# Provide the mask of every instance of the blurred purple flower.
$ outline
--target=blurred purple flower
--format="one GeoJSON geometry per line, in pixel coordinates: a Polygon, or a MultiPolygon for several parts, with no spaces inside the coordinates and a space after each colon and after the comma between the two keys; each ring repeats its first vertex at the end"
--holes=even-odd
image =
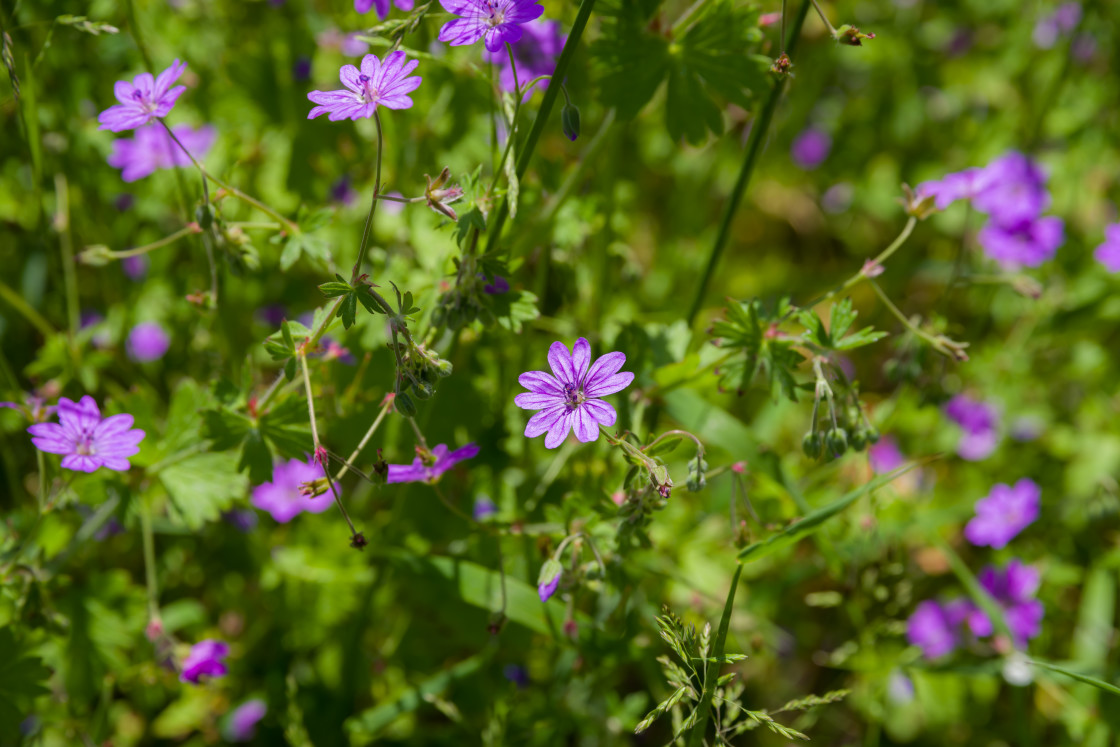
{"type": "Polygon", "coordinates": [[[538,593],[541,602],[545,602],[556,592],[562,576],[562,572],[557,572],[555,576],[548,581],[538,584],[538,593]]]}
{"type": "Polygon", "coordinates": [[[986,254],[1007,269],[1014,269],[1021,266],[1036,267],[1051,259],[1064,241],[1064,221],[1056,216],[1045,216],[1033,219],[1027,219],[1011,224],[1004,224],[994,220],[988,222],[978,233],[977,237],[986,254]]]}
{"type": "Polygon", "coordinates": [[[977,210],[989,214],[1001,224],[1010,225],[1035,219],[1049,206],[1050,196],[1046,187],[1047,177],[1044,171],[1029,157],[1013,150],[985,166],[981,186],[972,203],[977,210]]]}
{"type": "Polygon", "coordinates": [[[957,447],[958,453],[962,458],[971,461],[983,460],[993,452],[999,440],[997,429],[998,414],[994,406],[974,399],[964,394],[957,394],[945,406],[945,414],[959,425],[964,431],[957,447]]]}
{"type": "MultiPolygon", "coordinates": [[[[363,14],[368,12],[371,8],[375,9],[379,19],[384,19],[390,12],[390,0],[354,0],[354,7],[357,12],[363,14]]],[[[411,11],[414,6],[414,0],[394,0],[394,4],[398,8],[404,11],[411,11]]]]}
{"type": "Polygon", "coordinates": [[[435,483],[446,472],[462,461],[472,458],[478,454],[479,448],[475,443],[469,443],[450,453],[446,444],[437,445],[429,454],[417,456],[410,465],[396,465],[392,464],[388,465],[387,483],[422,482],[435,483]]]}
{"type": "Polygon", "coordinates": [[[408,75],[419,65],[417,59],[406,63],[404,51],[396,51],[387,55],[383,63],[376,55],[368,54],[362,59],[360,72],[354,65],[344,65],[340,70],[340,78],[347,90],[324,91],[313,91],[308,94],[308,99],[317,104],[308,115],[309,120],[328,113],[331,121],[347,119],[355,120],[372,117],[379,105],[391,109],[406,109],[413,106],[413,101],[408,95],[420,85],[422,78],[408,75]]]}
{"type": "Polygon", "coordinates": [[[956,624],[950,615],[950,609],[934,600],[926,600],[919,604],[907,622],[907,638],[911,644],[920,647],[925,658],[935,659],[950,653],[957,647],[958,635],[956,631],[956,624]]]}
{"type": "Polygon", "coordinates": [[[1113,273],[1120,272],[1120,222],[1105,227],[1105,241],[1094,250],[1094,258],[1109,271],[1113,273]]]}
{"type": "Polygon", "coordinates": [[[328,337],[324,337],[321,341],[323,346],[322,359],[326,361],[335,360],[339,360],[343,363],[349,365],[354,365],[356,361],[354,357],[348,349],[332,338],[328,337]]]}
{"type": "MultiPolygon", "coordinates": [[[[80,330],[84,330],[90,327],[99,327],[104,321],[104,317],[98,312],[91,310],[86,310],[81,313],[80,320],[80,330]]],[[[105,348],[109,346],[111,342],[110,336],[107,329],[101,328],[94,331],[90,339],[91,342],[95,348],[105,348]]]]}
{"type": "MultiPolygon", "coordinates": [[[[121,177],[126,182],[132,182],[150,175],[158,169],[192,166],[191,160],[179,145],[175,143],[160,124],[137,128],[135,137],[131,139],[123,138],[115,140],[112,145],[112,151],[107,161],[110,166],[121,169],[121,177]]],[[[196,130],[187,125],[179,125],[171,129],[186,149],[198,160],[203,159],[215,140],[216,132],[212,126],[205,126],[196,130]]]]}
{"type": "Polygon", "coordinates": [[[126,257],[121,261],[122,269],[129,278],[134,281],[140,281],[144,279],[148,271],[149,261],[146,255],[136,255],[126,257]]]}
{"type": "Polygon", "coordinates": [[[126,342],[126,346],[129,357],[133,360],[141,363],[154,361],[162,358],[170,347],[170,338],[166,331],[156,322],[141,322],[132,328],[126,342]]]}
{"type": "Polygon", "coordinates": [[[522,38],[523,32],[522,25],[539,18],[545,10],[536,0],[439,0],[442,7],[451,14],[461,16],[445,24],[439,32],[438,39],[453,46],[469,45],[483,39],[486,49],[491,52],[499,52],[505,43],[514,44],[522,38]]]}
{"type": "Polygon", "coordinates": [[[179,96],[186,90],[185,86],[170,87],[182,74],[188,66],[176,59],[171,66],[154,78],[151,73],[143,73],[135,77],[132,84],[120,80],[115,84],[114,93],[119,103],[101,112],[99,118],[100,128],[118,132],[137,128],[164,116],[170,112],[179,96]]]}
{"type": "Polygon", "coordinates": [[[473,507],[472,514],[473,518],[477,521],[481,521],[491,516],[495,515],[499,510],[492,500],[485,496],[479,496],[476,500],[473,507]]]}
{"type": "Polygon", "coordinates": [[[791,158],[798,167],[804,170],[812,170],[818,167],[827,157],[830,151],[832,141],[830,136],[820,128],[810,127],[804,130],[793,139],[791,146],[791,158]]]}
{"type": "Polygon", "coordinates": [[[343,34],[338,29],[329,29],[316,35],[316,43],[321,49],[338,51],[347,57],[354,57],[359,56],[367,52],[370,44],[361,40],[358,33],[343,34]]]}
{"type": "Polygon", "coordinates": [[[1033,441],[1041,436],[1045,425],[1041,419],[1035,416],[1027,415],[1016,418],[1012,423],[1010,429],[1010,435],[1015,441],[1026,442],[1033,441]]]}
{"type": "Polygon", "coordinates": [[[503,674],[506,679],[513,683],[520,689],[526,688],[530,683],[530,679],[527,671],[524,667],[517,664],[508,664],[503,669],[503,674]]]}
{"type": "Polygon", "coordinates": [[[134,205],[135,199],[130,193],[121,193],[114,200],[114,205],[118,211],[124,212],[130,209],[134,205]]]}
{"type": "Polygon", "coordinates": [[[999,550],[1038,518],[1040,503],[1040,489],[1034,481],[1024,477],[1013,486],[998,483],[992,488],[988,496],[978,501],[975,506],[976,514],[965,527],[964,534],[967,540],[975,546],[989,546],[999,550]]]}
{"type": "MultiPolygon", "coordinates": [[[[1004,570],[990,565],[983,569],[978,577],[980,584],[996,601],[1002,609],[1004,618],[1018,647],[1025,647],[1028,641],[1039,634],[1044,611],[1042,603],[1033,598],[1040,585],[1041,575],[1037,569],[1023,564],[1017,559],[1012,559],[1004,570]]],[[[985,636],[992,634],[994,625],[982,610],[974,607],[968,618],[969,627],[976,636],[985,636]]]]}
{"type": "Polygon", "coordinates": [[[544,445],[549,449],[558,447],[573,428],[580,442],[593,442],[598,439],[600,425],[611,427],[618,417],[613,407],[599,398],[622,391],[633,382],[634,373],[619,372],[626,359],[622,352],[613,352],[603,355],[592,366],[590,344],[581,336],[575,343],[571,352],[559,341],[553,343],[548,354],[548,361],[554,375],[539,371],[525,372],[519,378],[520,384],[531,391],[515,396],[515,404],[522,409],[540,410],[528,420],[524,433],[527,438],[534,438],[547,432],[544,445]]]}
{"type": "Polygon", "coordinates": [[[256,317],[267,326],[272,327],[278,327],[286,317],[287,311],[283,305],[279,304],[268,304],[257,309],[256,317]]]}
{"type": "Polygon", "coordinates": [[[213,639],[206,639],[194,645],[183,662],[183,668],[179,681],[197,684],[202,676],[215,677],[225,676],[228,670],[223,660],[229,655],[229,646],[224,642],[213,639]]]}
{"type": "Polygon", "coordinates": [[[44,421],[53,414],[56,409],[56,406],[46,406],[44,398],[34,395],[28,394],[23,397],[23,403],[11,402],[0,402],[0,407],[13,409],[19,411],[29,423],[38,423],[44,421]]]}
{"type": "Polygon", "coordinates": [[[97,531],[94,535],[94,539],[100,542],[105,540],[111,537],[125,532],[125,528],[115,516],[111,516],[97,531]]]}
{"type": "MultiPolygon", "coordinates": [[[[558,21],[540,18],[521,26],[524,36],[511,46],[517,71],[517,82],[523,87],[539,76],[550,75],[554,72],[557,60],[567,40],[558,21]]],[[[504,49],[496,52],[483,51],[483,60],[497,65],[500,89],[513,93],[515,89],[514,75],[509,56],[504,49]]],[[[548,87],[549,80],[542,80],[524,92],[523,102],[528,100],[535,90],[543,90],[548,87]]]]}
{"type": "Polygon", "coordinates": [[[887,689],[887,694],[891,701],[901,704],[905,704],[913,701],[915,694],[914,684],[910,678],[903,672],[897,669],[892,671],[888,678],[887,689]]]}
{"type": "Polygon", "coordinates": [[[989,184],[989,177],[986,169],[976,168],[970,168],[962,171],[946,174],[942,179],[923,182],[918,184],[917,191],[920,196],[931,196],[935,198],[935,206],[940,210],[945,210],[949,205],[958,200],[975,198],[989,184]]]}
{"type": "Polygon", "coordinates": [[[877,474],[887,473],[902,466],[905,462],[905,457],[900,450],[896,441],[891,435],[884,435],[879,441],[868,448],[868,457],[871,468],[877,474]]]}
{"type": "Polygon", "coordinates": [[[267,704],[258,697],[247,701],[237,708],[230,714],[225,731],[225,736],[228,741],[235,742],[246,742],[252,740],[255,735],[257,723],[263,719],[267,712],[267,704]]]}
{"type": "Polygon", "coordinates": [[[347,175],[343,175],[331,185],[330,194],[332,200],[347,206],[354,204],[358,197],[357,191],[353,189],[350,177],[347,175]]]}
{"type": "Polygon", "coordinates": [[[242,509],[233,509],[222,513],[222,519],[244,533],[247,533],[257,526],[258,519],[257,514],[250,510],[242,509]]]}
{"type": "Polygon", "coordinates": [[[110,470],[126,471],[131,467],[128,458],[139,452],[138,443],[146,436],[144,431],[132,428],[134,421],[133,415],[123,413],[102,419],[98,406],[92,396],[86,395],[77,404],[65,397],[60,398],[57,407],[59,423],[39,423],[29,426],[28,431],[33,437],[31,442],[42,452],[64,455],[60,465],[66,469],[92,473],[102,466],[110,470]]]}
{"type": "Polygon", "coordinates": [[[488,283],[483,286],[484,293],[491,295],[499,295],[507,293],[510,289],[509,281],[502,276],[495,275],[492,282],[488,283]]]}
{"type": "Polygon", "coordinates": [[[274,464],[272,481],[253,488],[250,502],[254,507],[268,512],[274,520],[280,523],[286,523],[302,512],[321,513],[331,508],[332,497],[329,491],[315,496],[307,496],[301,492],[301,485],[325,479],[323,469],[312,460],[304,461],[296,459],[274,464]]]}
{"type": "Polygon", "coordinates": [[[837,214],[845,212],[850,206],[852,202],[854,193],[852,185],[846,182],[839,182],[828,188],[822,195],[820,199],[821,207],[824,212],[831,214],[837,214]]]}
{"type": "Polygon", "coordinates": [[[310,57],[306,55],[301,55],[296,58],[292,68],[292,76],[294,81],[302,82],[310,79],[312,70],[312,61],[310,57]]]}
{"type": "Polygon", "coordinates": [[[1050,13],[1039,19],[1034,28],[1032,38],[1036,46],[1042,49],[1049,49],[1055,46],[1059,39],[1073,31],[1081,21],[1082,11],[1081,3],[1073,2],[1066,2],[1059,6],[1050,13]]]}

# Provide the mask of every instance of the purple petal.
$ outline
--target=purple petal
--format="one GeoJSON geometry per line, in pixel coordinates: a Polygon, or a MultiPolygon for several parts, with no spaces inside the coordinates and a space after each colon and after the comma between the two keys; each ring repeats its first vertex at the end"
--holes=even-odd
{"type": "Polygon", "coordinates": [[[518,380],[521,385],[532,392],[543,394],[549,394],[561,397],[565,396],[563,386],[558,380],[548,373],[537,371],[532,371],[521,374],[518,380]]]}
{"type": "Polygon", "coordinates": [[[578,385],[578,380],[575,375],[575,370],[569,350],[562,342],[557,341],[550,346],[548,357],[549,364],[558,381],[565,385],[578,385]]]}
{"type": "Polygon", "coordinates": [[[599,400],[593,399],[585,401],[581,406],[581,409],[585,409],[598,423],[604,426],[609,427],[613,426],[617,419],[617,414],[614,408],[610,404],[599,400]]]}
{"type": "Polygon", "coordinates": [[[550,449],[558,447],[566,438],[572,426],[573,413],[569,412],[565,412],[560,407],[562,415],[554,422],[545,439],[545,446],[550,449]]]}
{"type": "Polygon", "coordinates": [[[584,387],[589,388],[594,387],[597,383],[617,373],[625,363],[626,357],[624,353],[620,352],[612,352],[604,355],[597,359],[588,372],[584,380],[584,387]]]}
{"type": "Polygon", "coordinates": [[[540,411],[529,419],[524,432],[525,437],[530,438],[534,438],[544,433],[552,430],[557,424],[560,418],[566,414],[566,406],[562,404],[556,406],[540,411]]]}
{"type": "Polygon", "coordinates": [[[572,415],[573,426],[577,437],[581,442],[588,443],[595,441],[599,435],[599,429],[598,424],[595,418],[585,406],[581,406],[576,408],[572,415]]]}
{"type": "Polygon", "coordinates": [[[514,399],[515,405],[522,409],[531,410],[538,410],[558,405],[564,404],[564,399],[554,394],[546,394],[531,392],[519,394],[514,399]]]}
{"type": "Polygon", "coordinates": [[[585,387],[584,392],[589,397],[596,398],[616,393],[628,387],[633,381],[635,374],[631,372],[622,372],[603,378],[596,382],[594,386],[589,386],[585,387]]]}
{"type": "Polygon", "coordinates": [[[581,337],[576,340],[573,346],[572,361],[574,368],[574,382],[583,381],[589,365],[591,357],[591,350],[588,342],[585,338],[581,337]]]}

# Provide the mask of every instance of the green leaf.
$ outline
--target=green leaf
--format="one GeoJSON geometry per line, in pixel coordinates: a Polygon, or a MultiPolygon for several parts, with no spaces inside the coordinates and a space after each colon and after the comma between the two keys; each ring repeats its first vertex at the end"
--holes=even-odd
{"type": "Polygon", "coordinates": [[[222,512],[231,508],[234,502],[244,496],[248,487],[248,478],[238,472],[238,456],[230,450],[200,454],[171,465],[160,471],[159,477],[186,525],[193,530],[199,530],[206,522],[218,520],[222,512]]]}
{"type": "Polygon", "coordinates": [[[485,218],[478,208],[472,208],[460,215],[455,231],[455,239],[458,246],[462,248],[463,242],[470,234],[472,230],[484,231],[486,227],[486,223],[485,218]]]}
{"type": "Polygon", "coordinates": [[[213,441],[213,449],[219,451],[231,449],[240,444],[252,427],[249,419],[224,407],[203,411],[204,429],[205,436],[213,441]]]}
{"type": "Polygon", "coordinates": [[[237,471],[242,472],[248,471],[249,480],[253,484],[262,484],[271,480],[273,463],[272,455],[259,430],[254,428],[247,433],[241,449],[241,455],[237,465],[237,471]]]}
{"type": "Polygon", "coordinates": [[[1056,664],[1035,659],[1028,659],[1029,663],[1035,666],[1055,672],[1059,673],[1079,681],[1093,686],[1105,692],[1115,695],[1120,696],[1120,688],[1112,684],[1098,678],[1078,672],[1056,664]]]}
{"type": "Polygon", "coordinates": [[[616,108],[620,116],[626,119],[635,117],[654,96],[668,74],[670,64],[668,39],[648,32],[649,19],[657,5],[633,0],[621,0],[614,3],[604,3],[601,9],[604,17],[601,36],[592,46],[602,98],[616,108]]]}
{"type": "Polygon", "coordinates": [[[506,293],[493,295],[487,294],[481,294],[480,299],[497,320],[499,325],[512,332],[520,332],[524,323],[535,320],[539,317],[538,300],[536,295],[527,291],[511,291],[506,293]]]}
{"type": "Polygon", "coordinates": [[[758,560],[779,550],[792,545],[817,531],[830,519],[837,515],[865,495],[885,485],[914,468],[916,464],[910,463],[892,472],[878,476],[834,502],[811,512],[782,531],[762,541],[751,544],[740,551],[738,557],[743,562],[758,560]]]}
{"type": "Polygon", "coordinates": [[[338,309],[337,316],[341,318],[344,329],[348,329],[353,326],[356,320],[357,296],[356,292],[351,291],[345,297],[340,304],[338,309]]]}
{"type": "Polygon", "coordinates": [[[351,292],[352,288],[349,283],[344,282],[329,281],[318,286],[321,292],[328,298],[333,298],[351,292]]]}
{"type": "Polygon", "coordinates": [[[25,646],[18,644],[12,626],[0,627],[0,735],[5,743],[19,740],[19,726],[30,710],[31,702],[34,698],[49,692],[45,684],[51,673],[40,658],[28,655],[25,646]]]}

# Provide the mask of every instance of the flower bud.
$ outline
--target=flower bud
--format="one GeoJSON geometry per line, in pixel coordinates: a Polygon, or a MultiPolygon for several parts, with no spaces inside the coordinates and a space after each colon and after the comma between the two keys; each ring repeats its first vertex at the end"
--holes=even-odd
{"type": "Polygon", "coordinates": [[[436,368],[437,372],[440,377],[448,377],[453,373],[453,365],[448,361],[441,359],[437,362],[436,368]]]}
{"type": "Polygon", "coordinates": [[[77,256],[80,263],[92,266],[104,266],[114,259],[112,252],[107,245],[89,245],[77,256]]]}
{"type": "Polygon", "coordinates": [[[578,108],[570,103],[566,103],[561,112],[562,127],[564,134],[573,142],[577,139],[580,133],[580,114],[578,108]]]}
{"type": "Polygon", "coordinates": [[[410,396],[406,393],[402,391],[397,394],[394,401],[394,405],[398,412],[406,417],[414,417],[417,413],[417,409],[410,396]]]}
{"type": "Polygon", "coordinates": [[[857,451],[863,451],[866,447],[868,442],[867,441],[866,430],[862,427],[856,427],[853,431],[850,441],[852,447],[857,451]]]}
{"type": "Polygon", "coordinates": [[[875,444],[879,442],[880,438],[880,433],[878,429],[873,426],[869,426],[866,430],[866,435],[867,439],[870,444],[875,444]]]}
{"type": "Polygon", "coordinates": [[[547,601],[555,592],[559,584],[563,570],[562,565],[554,558],[549,558],[542,566],[538,578],[538,593],[542,602],[547,601]]]}
{"type": "Polygon", "coordinates": [[[822,444],[820,434],[816,432],[809,432],[804,435],[802,446],[804,454],[811,459],[817,459],[821,456],[822,450],[822,444]]]}
{"type": "Polygon", "coordinates": [[[833,456],[838,457],[844,454],[848,448],[848,438],[847,433],[844,428],[833,428],[828,431],[827,438],[829,450],[833,456]]]}

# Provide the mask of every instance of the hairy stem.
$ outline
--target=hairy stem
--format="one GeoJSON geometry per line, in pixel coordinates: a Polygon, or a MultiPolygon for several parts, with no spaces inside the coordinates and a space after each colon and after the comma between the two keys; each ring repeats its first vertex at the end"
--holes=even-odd
{"type": "Polygon", "coordinates": [[[381,176],[383,141],[383,130],[379,114],[375,109],[374,117],[377,133],[377,145],[375,165],[375,179],[370,208],[366,218],[358,254],[352,273],[350,283],[356,282],[361,273],[361,267],[365,257],[368,240],[371,230],[378,202],[381,183],[381,176]]]}

